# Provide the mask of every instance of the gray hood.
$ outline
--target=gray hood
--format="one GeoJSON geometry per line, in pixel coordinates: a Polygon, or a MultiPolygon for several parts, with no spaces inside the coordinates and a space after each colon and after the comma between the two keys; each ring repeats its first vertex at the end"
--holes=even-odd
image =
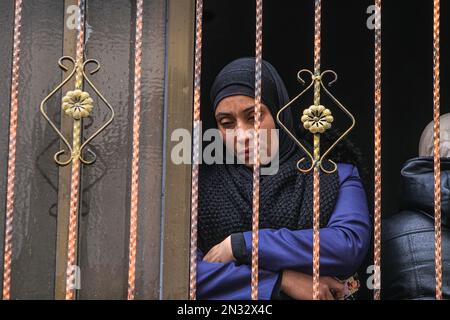
{"type": "MultiPolygon", "coordinates": [[[[432,157],[420,157],[408,160],[403,166],[401,173],[401,186],[400,209],[405,210],[417,210],[429,216],[434,217],[434,166],[432,157]]],[[[442,225],[450,226],[450,158],[442,158],[441,159],[441,194],[442,204],[441,208],[442,220],[442,225]]]]}

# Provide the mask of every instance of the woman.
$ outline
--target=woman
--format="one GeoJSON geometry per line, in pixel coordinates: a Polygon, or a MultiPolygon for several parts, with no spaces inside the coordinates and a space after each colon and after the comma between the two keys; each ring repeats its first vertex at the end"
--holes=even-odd
{"type": "MultiPolygon", "coordinates": [[[[226,147],[242,164],[234,164],[202,166],[200,170],[199,187],[199,241],[197,285],[199,299],[250,299],[252,188],[252,135],[247,133],[253,129],[255,58],[242,58],[229,63],[216,77],[211,92],[212,105],[217,125],[226,147]]],[[[267,166],[274,160],[274,155],[279,154],[279,169],[276,175],[261,175],[260,186],[259,278],[259,299],[279,298],[282,293],[294,299],[312,299],[312,174],[301,174],[295,165],[304,155],[283,131],[279,130],[279,139],[269,140],[261,145],[268,157],[262,159],[263,164],[267,166]]],[[[321,284],[320,299],[339,299],[347,294],[345,284],[334,277],[346,277],[354,274],[367,252],[370,241],[370,223],[364,190],[356,167],[349,163],[338,163],[338,171],[332,174],[321,174],[321,190],[320,195],[321,207],[320,256],[321,284]]],[[[276,113],[290,100],[284,84],[274,67],[263,60],[262,71],[262,96],[261,129],[279,129],[275,123],[276,113]]],[[[291,130],[301,135],[306,133],[293,123],[299,123],[300,119],[295,120],[289,110],[281,114],[281,121],[291,130]]]]}

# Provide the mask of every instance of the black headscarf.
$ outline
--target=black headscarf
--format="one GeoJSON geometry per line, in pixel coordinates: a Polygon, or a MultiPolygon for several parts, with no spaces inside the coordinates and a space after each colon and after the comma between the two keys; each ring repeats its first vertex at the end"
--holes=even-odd
{"type": "MultiPolygon", "coordinates": [[[[254,98],[255,88],[255,58],[241,58],[233,61],[223,68],[217,76],[212,86],[210,96],[214,112],[220,101],[226,97],[238,95],[243,95],[254,98]]],[[[276,119],[277,112],[285,105],[289,102],[289,96],[283,81],[274,67],[268,62],[263,60],[262,65],[262,102],[269,108],[273,118],[276,119]]],[[[280,162],[284,162],[290,154],[295,151],[295,147],[294,143],[278,125],[275,120],[277,129],[279,129],[279,152],[280,162]]],[[[280,115],[280,119],[291,132],[295,131],[292,114],[290,108],[280,115]]]]}
{"type": "MultiPolygon", "coordinates": [[[[202,165],[200,169],[199,184],[199,248],[205,253],[213,246],[232,234],[251,230],[252,212],[252,170],[241,164],[229,164],[223,165],[202,165]]],[[[278,174],[272,175],[261,175],[260,182],[260,228],[278,228],[301,229],[312,228],[312,189],[313,183],[312,174],[303,174],[298,171],[296,164],[304,155],[283,130],[279,130],[279,151],[280,157],[278,174]]],[[[220,100],[226,97],[237,95],[245,95],[254,98],[255,68],[255,58],[242,58],[232,62],[223,68],[216,78],[211,90],[211,100],[214,112],[220,100]]],[[[278,73],[270,63],[263,61],[262,66],[262,101],[269,109],[275,122],[277,112],[289,101],[288,93],[282,80],[278,73]]],[[[320,223],[323,227],[328,221],[336,202],[339,186],[339,179],[337,173],[329,174],[321,174],[321,216],[320,223]]],[[[295,131],[293,116],[290,111],[286,111],[281,116],[283,122],[290,130],[295,131]]]]}

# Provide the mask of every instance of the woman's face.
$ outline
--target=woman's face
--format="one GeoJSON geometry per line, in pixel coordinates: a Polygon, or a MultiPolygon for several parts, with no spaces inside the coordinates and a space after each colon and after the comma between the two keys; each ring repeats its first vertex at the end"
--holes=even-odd
{"type": "MultiPolygon", "coordinates": [[[[253,155],[254,143],[253,139],[254,129],[254,99],[247,96],[239,95],[224,98],[220,101],[215,112],[215,116],[218,128],[229,152],[233,153],[239,160],[242,163],[249,167],[253,165],[253,155]]],[[[260,136],[260,160],[262,164],[266,164],[271,161],[278,151],[278,135],[275,140],[272,136],[272,129],[275,129],[275,122],[267,106],[261,103],[260,129],[266,129],[261,131],[260,136]]]]}

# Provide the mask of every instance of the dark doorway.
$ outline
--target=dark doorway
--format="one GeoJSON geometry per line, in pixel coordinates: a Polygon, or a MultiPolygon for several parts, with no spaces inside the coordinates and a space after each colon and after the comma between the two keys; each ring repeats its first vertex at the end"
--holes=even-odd
{"type": "MultiPolygon", "coordinates": [[[[432,119],[433,95],[432,69],[433,63],[433,2],[424,0],[410,1],[400,0],[383,3],[382,22],[383,52],[382,85],[383,130],[382,155],[383,192],[382,214],[387,215],[398,210],[399,179],[401,166],[408,159],[417,156],[421,132],[432,119]]],[[[349,138],[362,150],[367,173],[364,177],[369,204],[372,209],[373,201],[374,71],[374,31],[366,27],[370,13],[366,12],[373,2],[368,0],[350,0],[346,1],[326,0],[322,2],[322,70],[332,69],[338,73],[340,79],[330,90],[354,114],[357,124],[349,138]]],[[[202,114],[205,129],[214,125],[209,98],[209,91],[215,76],[225,64],[237,58],[245,56],[254,56],[255,28],[255,1],[226,0],[205,0],[202,87],[202,114]]],[[[313,69],[313,37],[314,1],[286,1],[264,0],[263,57],[275,66],[284,80],[291,98],[300,92],[302,88],[296,79],[297,72],[304,68],[313,69]]],[[[442,14],[441,23],[441,114],[450,112],[448,100],[449,72],[449,42],[448,44],[450,15],[442,14]]],[[[450,3],[442,2],[441,12],[450,12],[450,3]]],[[[372,255],[368,254],[366,265],[372,264],[372,255]]],[[[361,269],[362,281],[366,281],[365,269],[361,269]]],[[[362,297],[370,298],[371,292],[364,291],[362,297]]]]}

